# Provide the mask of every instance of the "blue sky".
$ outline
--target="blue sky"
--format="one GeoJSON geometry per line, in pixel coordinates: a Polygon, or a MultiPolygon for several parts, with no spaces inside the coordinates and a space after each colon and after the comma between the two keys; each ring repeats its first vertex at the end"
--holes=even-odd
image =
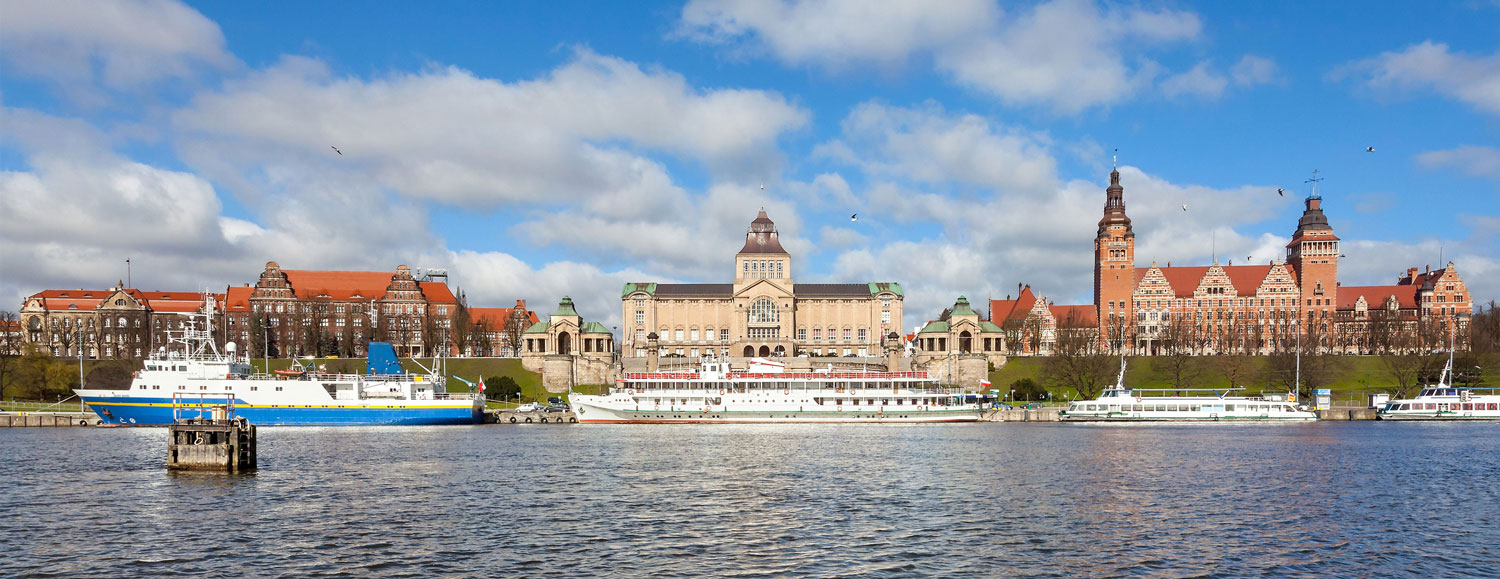
{"type": "Polygon", "coordinates": [[[447,268],[476,305],[503,305],[524,298],[540,310],[571,294],[585,317],[617,321],[619,288],[625,280],[726,282],[746,225],[762,205],[780,225],[802,282],[899,281],[907,288],[908,326],[928,318],[957,297],[1003,297],[1023,282],[1062,304],[1090,301],[1091,242],[1115,148],[1138,237],[1138,265],[1279,260],[1315,168],[1330,220],[1344,241],[1344,285],[1387,284],[1407,268],[1454,260],[1479,300],[1500,299],[1500,3],[1303,3],[885,2],[706,1],[643,3],[187,3],[143,1],[8,3],[0,17],[0,190],[9,213],[0,250],[0,294],[13,301],[46,287],[103,287],[123,276],[126,257],[142,289],[202,289],[253,281],[265,260],[298,269],[393,269],[396,264],[447,268]]]}

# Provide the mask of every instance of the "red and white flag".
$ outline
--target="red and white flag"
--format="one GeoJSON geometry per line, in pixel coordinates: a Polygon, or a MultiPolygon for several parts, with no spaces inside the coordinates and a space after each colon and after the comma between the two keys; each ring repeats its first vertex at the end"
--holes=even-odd
{"type": "Polygon", "coordinates": [[[980,385],[986,387],[992,386],[991,385],[991,381],[987,379],[984,379],[980,380],[980,385]]]}
{"type": "Polygon", "coordinates": [[[478,389],[480,392],[484,392],[486,388],[482,377],[478,385],[478,389]]]}

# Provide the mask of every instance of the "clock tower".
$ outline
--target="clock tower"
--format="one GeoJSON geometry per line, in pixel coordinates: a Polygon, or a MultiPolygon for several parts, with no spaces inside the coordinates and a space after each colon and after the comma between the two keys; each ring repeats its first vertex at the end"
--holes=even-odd
{"type": "Polygon", "coordinates": [[[1112,339],[1118,336],[1129,336],[1133,310],[1131,301],[1134,283],[1134,246],[1135,238],[1130,219],[1126,214],[1120,177],[1117,167],[1110,173],[1110,184],[1106,190],[1106,201],[1103,216],[1099,222],[1094,246],[1095,252],[1094,287],[1095,303],[1099,322],[1106,338],[1112,339]]]}

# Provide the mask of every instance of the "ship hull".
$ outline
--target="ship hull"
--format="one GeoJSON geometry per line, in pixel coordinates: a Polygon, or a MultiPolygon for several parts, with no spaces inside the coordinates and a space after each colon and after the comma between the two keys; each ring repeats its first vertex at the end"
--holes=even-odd
{"type": "MultiPolygon", "coordinates": [[[[237,399],[234,403],[234,413],[252,424],[271,426],[412,425],[452,425],[477,424],[482,421],[482,408],[468,400],[363,401],[355,403],[323,402],[319,404],[253,404],[237,399]]],[[[90,395],[80,391],[80,397],[106,424],[143,426],[166,425],[173,423],[174,407],[172,398],[154,397],[130,397],[90,395]]],[[[221,396],[177,403],[177,416],[183,418],[209,417],[212,408],[227,405],[227,400],[221,396]]]]}
{"type": "Polygon", "coordinates": [[[725,409],[693,410],[626,409],[578,401],[575,396],[574,404],[579,423],[608,424],[699,423],[725,424],[744,423],[918,423],[977,422],[981,413],[976,409],[880,411],[825,410],[811,411],[794,409],[774,410],[729,410],[725,409]]]}

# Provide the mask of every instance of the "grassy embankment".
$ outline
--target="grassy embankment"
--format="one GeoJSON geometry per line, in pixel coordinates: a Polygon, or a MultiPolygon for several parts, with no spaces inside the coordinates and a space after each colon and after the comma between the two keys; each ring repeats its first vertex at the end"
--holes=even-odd
{"type": "MultiPolygon", "coordinates": [[[[1378,356],[1335,356],[1336,368],[1330,373],[1332,377],[1329,383],[1320,387],[1331,389],[1335,404],[1342,406],[1363,406],[1367,400],[1367,394],[1389,392],[1392,379],[1385,363],[1378,356]]],[[[994,389],[1006,391],[1012,382],[1027,377],[1046,387],[1044,367],[1047,358],[1017,357],[1009,360],[1006,365],[989,374],[994,389]]],[[[1170,379],[1157,366],[1165,363],[1164,358],[1142,357],[1128,357],[1126,385],[1138,388],[1171,388],[1170,379]]],[[[1265,375],[1268,357],[1246,357],[1247,379],[1242,379],[1240,385],[1247,393],[1278,392],[1282,390],[1281,386],[1270,385],[1265,375]]],[[[1192,359],[1195,378],[1193,382],[1198,388],[1230,388],[1229,380],[1215,367],[1215,357],[1196,357],[1192,359]]],[[[1492,356],[1482,363],[1484,378],[1500,376],[1500,357],[1492,356]]],[[[1049,388],[1056,397],[1076,398],[1076,393],[1070,388],[1049,388]]]]}

